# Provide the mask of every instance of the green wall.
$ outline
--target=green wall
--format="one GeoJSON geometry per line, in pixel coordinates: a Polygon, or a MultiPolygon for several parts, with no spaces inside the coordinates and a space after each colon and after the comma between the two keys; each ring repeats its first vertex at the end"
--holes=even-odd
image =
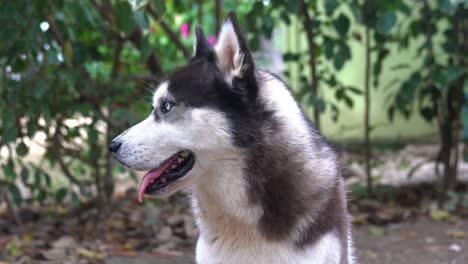
{"type": "MultiPolygon", "coordinates": [[[[387,110],[394,93],[398,89],[399,84],[391,86],[387,85],[397,78],[403,81],[408,75],[409,69],[396,71],[391,69],[395,65],[407,63],[416,67],[421,63],[416,54],[417,43],[413,43],[409,49],[402,51],[395,46],[391,48],[391,53],[384,63],[379,88],[371,88],[371,113],[370,117],[372,130],[371,137],[377,142],[394,142],[431,141],[437,138],[437,126],[435,122],[429,124],[416,113],[408,120],[397,114],[392,124],[387,117],[387,110]]],[[[324,134],[334,140],[342,142],[351,142],[362,141],[364,112],[363,96],[353,96],[354,106],[351,110],[343,103],[337,103],[340,111],[339,119],[335,124],[331,117],[331,112],[328,108],[321,118],[322,129],[324,134]]],[[[364,79],[364,45],[355,40],[351,40],[352,58],[341,71],[336,73],[338,79],[348,85],[352,85],[363,91],[364,79]]],[[[295,18],[289,26],[283,25],[276,36],[276,43],[280,50],[294,52],[306,50],[307,45],[301,25],[295,18]]],[[[287,63],[286,68],[292,74],[288,80],[293,89],[298,89],[300,71],[296,63],[287,63]]],[[[321,84],[321,94],[325,99],[334,101],[334,90],[321,84]]],[[[312,109],[307,109],[308,115],[312,116],[312,109]]],[[[309,70],[305,68],[304,72],[307,77],[309,70]]]]}

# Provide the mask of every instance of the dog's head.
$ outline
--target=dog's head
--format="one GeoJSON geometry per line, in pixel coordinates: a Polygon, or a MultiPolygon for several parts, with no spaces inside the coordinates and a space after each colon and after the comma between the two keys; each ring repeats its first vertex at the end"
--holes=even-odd
{"type": "Polygon", "coordinates": [[[154,94],[152,105],[154,109],[146,119],[122,133],[111,142],[109,149],[120,163],[132,169],[149,171],[142,180],[139,192],[140,203],[144,194],[150,194],[160,197],[167,196],[194,183],[198,178],[208,173],[208,165],[229,157],[236,148],[248,141],[248,133],[235,132],[235,127],[249,121],[248,109],[254,109],[257,88],[252,57],[244,37],[240,32],[235,14],[231,12],[225,21],[214,47],[208,43],[201,28],[197,26],[194,57],[188,64],[178,69],[159,85],[154,94]]]}

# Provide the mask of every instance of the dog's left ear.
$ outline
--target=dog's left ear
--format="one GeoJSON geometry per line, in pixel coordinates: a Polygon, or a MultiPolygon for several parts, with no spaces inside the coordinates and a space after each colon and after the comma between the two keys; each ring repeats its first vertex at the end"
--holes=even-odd
{"type": "Polygon", "coordinates": [[[213,48],[209,42],[208,42],[200,25],[197,25],[195,29],[195,33],[194,52],[194,58],[201,58],[203,57],[208,59],[214,61],[215,55],[213,48]]]}
{"type": "Polygon", "coordinates": [[[228,15],[221,29],[215,48],[218,66],[220,70],[223,74],[227,82],[231,84],[234,79],[239,79],[241,80],[253,76],[254,70],[254,65],[251,53],[244,37],[240,30],[235,13],[231,11],[228,15]]]}

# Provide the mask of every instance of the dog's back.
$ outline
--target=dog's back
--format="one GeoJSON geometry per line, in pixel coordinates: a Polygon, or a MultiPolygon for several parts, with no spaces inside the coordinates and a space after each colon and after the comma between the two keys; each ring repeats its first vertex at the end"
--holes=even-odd
{"type": "Polygon", "coordinates": [[[212,170],[213,174],[195,186],[192,198],[195,213],[200,230],[200,236],[197,246],[197,263],[353,263],[352,256],[349,221],[344,184],[341,177],[336,153],[330,145],[308,121],[286,86],[280,79],[264,71],[257,70],[256,74],[259,90],[260,119],[252,127],[240,128],[249,130],[254,136],[253,143],[243,149],[233,158],[212,170]]]}

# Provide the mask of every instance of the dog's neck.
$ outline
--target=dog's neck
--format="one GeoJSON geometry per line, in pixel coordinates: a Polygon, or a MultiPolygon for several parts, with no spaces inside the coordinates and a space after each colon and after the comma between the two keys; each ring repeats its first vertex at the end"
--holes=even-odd
{"type": "Polygon", "coordinates": [[[204,232],[204,236],[211,240],[215,240],[219,238],[237,240],[249,237],[250,239],[254,235],[260,236],[256,226],[262,212],[261,206],[251,204],[248,199],[247,188],[243,173],[245,166],[245,161],[240,159],[238,155],[236,158],[225,159],[212,168],[193,186],[192,193],[192,206],[200,232],[204,232]]]}

